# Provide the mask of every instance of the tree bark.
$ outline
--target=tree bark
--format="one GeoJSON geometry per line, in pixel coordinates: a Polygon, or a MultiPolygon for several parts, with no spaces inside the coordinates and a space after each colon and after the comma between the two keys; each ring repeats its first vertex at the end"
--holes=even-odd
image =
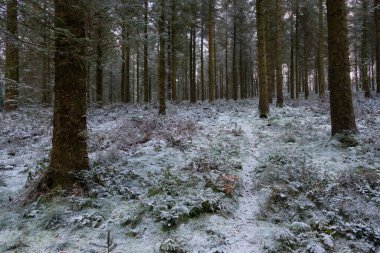
{"type": "Polygon", "coordinates": [[[143,83],[144,81],[143,87],[144,85],[144,102],[147,103],[149,102],[149,78],[148,59],[148,0],[145,0],[144,3],[144,8],[145,6],[144,13],[144,79],[143,83]]]}
{"type": "Polygon", "coordinates": [[[171,24],[171,50],[172,48],[171,57],[171,92],[172,100],[176,101],[177,99],[177,54],[176,50],[177,44],[177,26],[176,22],[177,22],[176,4],[176,0],[172,0],[171,5],[171,13],[172,17],[171,24]]]}
{"type": "Polygon", "coordinates": [[[284,100],[283,95],[283,84],[282,65],[282,49],[281,51],[282,45],[282,23],[281,16],[282,18],[281,2],[280,0],[276,0],[276,70],[277,92],[277,107],[283,107],[284,100]]]}
{"type": "Polygon", "coordinates": [[[299,5],[298,0],[297,0],[296,13],[296,30],[295,35],[296,39],[295,44],[295,69],[296,87],[296,99],[298,99],[300,94],[301,87],[300,74],[300,65],[299,67],[300,59],[299,40],[299,26],[300,20],[299,22],[300,17],[299,16],[299,5]]]}
{"type": "Polygon", "coordinates": [[[318,72],[317,70],[318,78],[318,82],[319,96],[322,101],[325,97],[325,87],[324,74],[325,76],[324,69],[324,31],[323,12],[324,8],[323,7],[323,0],[319,0],[319,23],[318,54],[318,72]]]}
{"type": "Polygon", "coordinates": [[[12,111],[18,108],[18,101],[19,92],[18,88],[19,78],[19,54],[17,34],[18,34],[18,20],[17,16],[18,10],[18,4],[17,0],[8,0],[6,9],[7,21],[6,23],[7,27],[6,43],[5,56],[6,56],[5,63],[5,96],[4,107],[6,111],[12,111]]]}
{"type": "Polygon", "coordinates": [[[349,48],[348,39],[347,16],[347,9],[345,1],[337,0],[327,0],[328,37],[329,70],[330,97],[331,113],[332,135],[357,132],[353,107],[351,90],[350,77],[349,48]]]}
{"type": "Polygon", "coordinates": [[[45,178],[39,187],[47,190],[59,187],[70,190],[76,181],[74,173],[89,168],[87,151],[86,98],[86,62],[85,57],[86,53],[85,24],[85,2],[75,0],[55,0],[55,26],[57,29],[55,43],[56,50],[55,61],[55,84],[54,91],[55,95],[53,125],[53,133],[51,159],[50,166],[45,178]],[[61,32],[66,30],[70,32],[61,32]]]}
{"type": "Polygon", "coordinates": [[[375,14],[376,34],[376,77],[377,89],[377,93],[380,93],[380,0],[374,0],[375,8],[375,14]]]}
{"type": "Polygon", "coordinates": [[[257,41],[258,47],[258,61],[259,83],[259,87],[260,91],[259,98],[259,113],[261,118],[267,118],[269,112],[269,108],[267,90],[267,84],[266,79],[267,81],[266,70],[266,58],[265,54],[266,50],[265,40],[266,25],[265,16],[266,14],[264,4],[264,0],[256,0],[256,11],[257,29],[258,43],[257,41]]]}
{"type": "Polygon", "coordinates": [[[367,21],[368,1],[366,0],[362,0],[363,21],[362,28],[362,50],[361,61],[362,59],[361,66],[361,75],[362,79],[363,89],[365,93],[365,98],[370,98],[371,96],[370,86],[369,82],[368,73],[368,32],[367,21]]]}
{"type": "Polygon", "coordinates": [[[209,92],[209,100],[210,102],[214,101],[215,97],[214,75],[214,71],[213,50],[213,35],[214,27],[213,20],[214,4],[214,0],[208,0],[208,36],[209,56],[208,72],[209,92]]]}
{"type": "Polygon", "coordinates": [[[159,95],[159,114],[161,115],[165,115],[166,113],[166,107],[165,94],[166,96],[165,87],[165,40],[164,36],[165,28],[165,2],[164,0],[160,0],[159,5],[160,3],[160,14],[158,22],[159,44],[159,55],[158,62],[159,60],[158,69],[158,73],[159,95]]]}

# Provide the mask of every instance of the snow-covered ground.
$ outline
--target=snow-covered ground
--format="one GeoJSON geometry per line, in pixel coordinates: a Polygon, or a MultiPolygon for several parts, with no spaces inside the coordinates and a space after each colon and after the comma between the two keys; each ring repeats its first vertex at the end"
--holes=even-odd
{"type": "Polygon", "coordinates": [[[339,139],[331,139],[328,102],[319,102],[317,98],[296,102],[288,101],[284,108],[273,108],[268,119],[259,119],[257,113],[257,101],[224,102],[191,104],[169,104],[166,117],[157,117],[157,109],[143,105],[115,105],[89,110],[89,151],[91,170],[79,175],[90,191],[83,195],[79,188],[76,195],[68,196],[57,188],[53,200],[42,197],[35,202],[22,207],[16,204],[25,184],[38,176],[48,166],[51,143],[51,110],[39,107],[22,108],[13,113],[0,113],[0,252],[108,252],[170,252],[379,252],[380,234],[380,97],[370,100],[354,98],[359,132],[357,137],[344,136],[339,139]],[[308,186],[322,187],[314,196],[328,194],[319,206],[312,197],[308,186]],[[314,222],[327,219],[328,215],[335,217],[333,223],[314,222]],[[358,193],[357,188],[361,182],[366,188],[358,193]],[[351,181],[347,179],[355,176],[361,179],[351,181]],[[363,227],[360,231],[346,227],[363,227]],[[342,188],[351,196],[344,196],[342,188]],[[319,180],[327,183],[321,186],[319,180]]]}

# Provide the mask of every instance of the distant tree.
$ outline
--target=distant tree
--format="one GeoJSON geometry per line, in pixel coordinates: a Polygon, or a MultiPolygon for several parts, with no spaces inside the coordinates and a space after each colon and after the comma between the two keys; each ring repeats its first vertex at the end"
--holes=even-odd
{"type": "Polygon", "coordinates": [[[323,13],[324,9],[323,4],[324,0],[319,0],[318,4],[319,12],[319,20],[318,49],[318,62],[317,66],[318,70],[318,83],[319,97],[324,100],[325,94],[325,83],[324,74],[325,76],[324,69],[324,30],[323,13]]]}
{"type": "Polygon", "coordinates": [[[159,4],[160,12],[158,20],[158,24],[159,44],[158,69],[158,74],[159,96],[159,114],[161,115],[165,115],[166,113],[166,100],[165,77],[165,52],[166,54],[165,45],[165,33],[164,35],[165,29],[165,1],[163,0],[159,0],[159,4]]]}
{"type": "Polygon", "coordinates": [[[147,103],[149,102],[149,75],[148,56],[148,8],[149,8],[148,4],[148,0],[144,0],[144,76],[143,80],[144,94],[144,102],[147,103]]]}
{"type": "Polygon", "coordinates": [[[347,14],[346,1],[337,0],[327,0],[328,37],[329,71],[330,100],[331,108],[331,115],[332,135],[347,133],[353,133],[357,131],[352,101],[352,96],[350,80],[349,46],[348,41],[347,14]]]}
{"type": "Polygon", "coordinates": [[[276,84],[277,90],[277,107],[283,107],[284,100],[283,95],[283,85],[282,64],[282,32],[282,13],[281,2],[280,0],[276,0],[276,78],[277,86],[276,84]]]}
{"type": "Polygon", "coordinates": [[[370,98],[371,96],[370,86],[368,74],[368,25],[367,21],[368,17],[368,1],[366,0],[362,0],[363,23],[362,24],[362,43],[361,48],[362,52],[361,59],[362,60],[361,65],[361,79],[366,98],[370,98]]]}
{"type": "Polygon", "coordinates": [[[4,107],[6,111],[11,111],[17,109],[18,105],[18,97],[19,93],[18,89],[19,77],[19,62],[18,35],[18,20],[17,16],[18,12],[18,4],[17,0],[7,0],[6,11],[7,16],[6,21],[7,32],[6,36],[5,61],[5,100],[4,107]]]}
{"type": "Polygon", "coordinates": [[[259,84],[259,88],[260,92],[259,96],[259,113],[261,118],[265,118],[268,116],[269,110],[268,97],[267,93],[266,60],[265,51],[266,53],[266,38],[265,40],[266,33],[265,22],[266,24],[265,17],[266,13],[265,11],[264,0],[256,0],[256,15],[257,29],[258,43],[257,41],[258,47],[258,64],[259,84]]]}
{"type": "Polygon", "coordinates": [[[208,0],[208,35],[209,59],[208,70],[209,96],[209,100],[210,102],[214,101],[215,97],[215,93],[214,72],[213,50],[213,42],[214,22],[214,0],[208,0]]]}
{"type": "Polygon", "coordinates": [[[71,189],[76,180],[74,173],[89,168],[88,159],[86,137],[87,136],[86,113],[86,79],[87,75],[86,70],[86,44],[85,21],[87,1],[69,0],[55,0],[55,26],[56,32],[55,45],[56,49],[55,62],[55,80],[54,95],[55,93],[53,124],[53,133],[51,159],[49,168],[39,187],[43,190],[49,190],[57,187],[61,187],[65,189],[71,189]]]}

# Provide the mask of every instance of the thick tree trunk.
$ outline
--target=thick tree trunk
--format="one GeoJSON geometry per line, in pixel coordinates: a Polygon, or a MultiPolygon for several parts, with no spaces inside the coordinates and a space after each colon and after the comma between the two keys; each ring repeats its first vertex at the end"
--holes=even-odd
{"type": "Polygon", "coordinates": [[[50,166],[45,178],[40,186],[46,190],[58,187],[62,187],[66,189],[70,189],[76,181],[74,173],[89,168],[88,160],[86,138],[87,140],[86,111],[86,62],[85,58],[86,52],[84,21],[85,15],[84,11],[86,7],[83,1],[65,0],[55,0],[55,14],[56,18],[55,27],[57,28],[55,44],[56,48],[55,63],[55,84],[54,91],[55,95],[53,125],[53,134],[51,158],[50,166]],[[68,30],[70,32],[59,32],[68,30]]]}
{"type": "Polygon", "coordinates": [[[18,88],[19,78],[19,54],[17,33],[18,27],[18,17],[17,19],[18,5],[17,0],[8,0],[6,12],[7,16],[7,28],[5,56],[6,56],[5,63],[5,100],[4,107],[6,111],[11,111],[17,109],[18,105],[18,98],[19,92],[18,88]]]}
{"type": "Polygon", "coordinates": [[[332,135],[350,132],[357,132],[353,107],[350,80],[349,46],[348,41],[347,15],[346,2],[339,0],[327,0],[328,35],[329,69],[330,98],[331,110],[332,135]]]}
{"type": "Polygon", "coordinates": [[[267,84],[266,79],[267,81],[266,70],[266,55],[265,57],[266,48],[265,41],[266,41],[265,37],[266,27],[265,22],[266,24],[265,18],[266,12],[265,14],[264,0],[256,0],[256,13],[257,27],[258,43],[257,41],[258,47],[258,61],[259,83],[260,94],[259,101],[259,113],[261,118],[266,118],[269,113],[269,108],[267,90],[267,84]]]}
{"type": "Polygon", "coordinates": [[[276,66],[277,96],[277,107],[283,107],[284,100],[283,95],[283,84],[282,65],[282,27],[282,23],[281,16],[282,18],[281,2],[280,0],[276,0],[276,66]]]}

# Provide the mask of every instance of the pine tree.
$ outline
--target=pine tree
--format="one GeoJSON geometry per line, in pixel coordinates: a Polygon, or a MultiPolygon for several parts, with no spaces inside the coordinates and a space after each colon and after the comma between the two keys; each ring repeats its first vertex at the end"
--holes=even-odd
{"type": "Polygon", "coordinates": [[[164,0],[160,0],[159,3],[160,13],[158,21],[159,44],[158,68],[159,102],[159,114],[161,115],[165,115],[166,113],[166,99],[165,78],[165,33],[164,35],[165,29],[165,2],[164,0]]]}
{"type": "Polygon", "coordinates": [[[61,187],[65,189],[70,189],[76,181],[74,172],[78,172],[89,167],[88,161],[86,137],[87,133],[86,116],[86,58],[85,18],[85,14],[86,2],[75,0],[55,0],[55,20],[56,34],[55,45],[56,49],[55,62],[55,85],[54,90],[55,96],[54,107],[52,147],[50,167],[40,185],[41,190],[49,190],[57,187],[61,187]]]}
{"type": "Polygon", "coordinates": [[[367,18],[368,4],[367,0],[362,0],[363,23],[362,26],[362,43],[361,47],[362,52],[361,59],[362,60],[361,65],[361,74],[363,87],[365,94],[366,99],[371,97],[370,85],[368,75],[368,29],[367,18]]]}
{"type": "Polygon", "coordinates": [[[374,12],[375,14],[376,35],[376,77],[377,89],[377,93],[380,93],[380,0],[374,0],[375,10],[374,12]]]}
{"type": "Polygon", "coordinates": [[[350,80],[349,46],[348,41],[347,14],[347,9],[345,1],[337,0],[327,0],[328,35],[329,73],[330,96],[331,112],[332,135],[347,133],[353,133],[357,131],[352,101],[352,96],[350,80]]]}
{"type": "Polygon", "coordinates": [[[324,31],[323,12],[324,8],[323,7],[323,0],[319,0],[319,5],[318,3],[319,11],[319,24],[318,45],[317,65],[318,71],[317,70],[318,79],[318,85],[319,95],[320,99],[324,99],[325,95],[325,91],[324,72],[324,31]]]}
{"type": "Polygon", "coordinates": [[[265,18],[266,13],[264,4],[265,0],[256,0],[256,15],[257,29],[258,43],[257,41],[258,47],[258,61],[259,83],[259,87],[260,91],[259,98],[259,113],[261,118],[266,118],[269,112],[269,108],[267,91],[266,72],[266,58],[265,54],[266,50],[265,39],[266,33],[265,35],[266,30],[265,23],[266,23],[265,18]]]}
{"type": "Polygon", "coordinates": [[[280,0],[276,0],[276,78],[277,86],[276,84],[277,90],[277,107],[283,107],[284,100],[283,95],[283,87],[282,62],[282,49],[281,51],[282,45],[282,21],[281,19],[282,15],[281,2],[280,0]]]}
{"type": "Polygon", "coordinates": [[[18,89],[19,77],[19,53],[17,36],[18,32],[18,20],[17,16],[18,10],[18,4],[17,0],[8,0],[6,7],[7,21],[6,19],[7,26],[6,45],[5,56],[6,54],[5,65],[5,100],[4,107],[6,111],[11,111],[17,109],[18,105],[17,101],[19,93],[18,89]]]}
{"type": "Polygon", "coordinates": [[[210,102],[214,101],[215,97],[215,89],[214,78],[214,74],[213,47],[213,42],[214,22],[214,0],[208,0],[208,41],[209,53],[208,60],[209,58],[208,70],[209,96],[209,100],[210,102]]]}

